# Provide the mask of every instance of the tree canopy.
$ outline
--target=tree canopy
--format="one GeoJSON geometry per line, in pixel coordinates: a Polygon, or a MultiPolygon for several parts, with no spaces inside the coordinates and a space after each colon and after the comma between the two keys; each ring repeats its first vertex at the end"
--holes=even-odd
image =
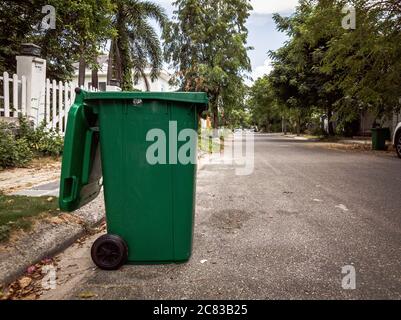
{"type": "Polygon", "coordinates": [[[91,64],[96,64],[96,59],[101,47],[114,31],[110,26],[110,18],[114,8],[111,0],[83,0],[79,1],[69,0],[39,0],[21,1],[11,0],[0,3],[0,17],[1,39],[2,45],[0,51],[0,68],[10,71],[15,71],[16,66],[15,57],[20,51],[21,44],[25,42],[32,42],[42,47],[42,55],[48,62],[48,76],[57,80],[67,80],[71,78],[73,73],[73,63],[83,56],[91,64]],[[41,8],[46,5],[52,5],[56,11],[56,29],[40,30],[40,24],[44,16],[41,8]]]}
{"type": "MultiPolygon", "coordinates": [[[[300,114],[309,115],[315,110],[327,115],[329,122],[329,133],[334,134],[332,120],[336,120],[340,130],[357,119],[362,110],[368,110],[375,114],[378,120],[389,116],[400,107],[401,63],[401,7],[398,0],[379,1],[301,0],[294,14],[289,17],[274,15],[277,29],[287,34],[289,39],[283,47],[268,54],[272,60],[273,70],[267,77],[264,87],[272,95],[273,100],[283,107],[297,110],[300,114]],[[343,8],[347,5],[354,6],[356,13],[356,29],[345,29],[341,23],[345,15],[343,8]]],[[[262,83],[256,82],[255,87],[259,87],[262,83]]]]}
{"type": "Polygon", "coordinates": [[[178,0],[174,2],[176,9],[173,20],[167,24],[163,37],[165,44],[164,51],[166,60],[175,71],[172,82],[179,86],[181,90],[190,91],[204,91],[208,93],[215,127],[219,126],[219,118],[225,123],[235,109],[243,109],[245,93],[244,79],[251,68],[247,52],[252,48],[246,46],[248,33],[246,22],[252,9],[249,0],[178,0]]]}

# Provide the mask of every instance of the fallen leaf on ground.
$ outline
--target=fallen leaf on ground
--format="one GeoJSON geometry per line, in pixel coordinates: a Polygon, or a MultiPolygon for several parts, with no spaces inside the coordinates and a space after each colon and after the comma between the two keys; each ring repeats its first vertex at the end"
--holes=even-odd
{"type": "Polygon", "coordinates": [[[97,296],[97,295],[91,292],[84,292],[80,294],[79,293],[79,298],[85,299],[89,299],[97,296]]]}
{"type": "Polygon", "coordinates": [[[36,269],[36,266],[31,266],[27,268],[27,272],[28,274],[32,274],[35,273],[36,269]]]}
{"type": "Polygon", "coordinates": [[[66,221],[58,217],[52,217],[50,220],[51,223],[57,225],[66,223],[64,222],[66,221]]]}
{"type": "Polygon", "coordinates": [[[49,197],[47,200],[47,202],[52,202],[54,198],[53,197],[49,197]]]}
{"type": "Polygon", "coordinates": [[[28,277],[24,277],[19,280],[18,279],[18,283],[21,289],[25,289],[27,287],[32,283],[32,279],[28,277]]]}

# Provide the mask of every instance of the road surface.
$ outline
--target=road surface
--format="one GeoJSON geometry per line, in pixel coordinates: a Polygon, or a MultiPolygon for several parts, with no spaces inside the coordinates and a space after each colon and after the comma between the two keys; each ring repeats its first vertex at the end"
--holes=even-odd
{"type": "Polygon", "coordinates": [[[75,245],[60,256],[57,288],[46,293],[41,299],[78,299],[82,298],[105,299],[401,299],[401,160],[389,155],[380,156],[368,153],[329,150],[304,141],[298,141],[274,135],[257,135],[255,139],[255,170],[251,176],[235,176],[235,168],[227,165],[208,165],[199,172],[193,260],[184,265],[152,266],[126,266],[118,272],[106,272],[95,269],[90,259],[90,246],[99,235],[92,236],[82,243],[75,245]],[[352,267],[355,271],[356,290],[344,290],[342,278],[352,276],[352,267]],[[342,274],[342,268],[346,266],[349,273],[342,274]]]}

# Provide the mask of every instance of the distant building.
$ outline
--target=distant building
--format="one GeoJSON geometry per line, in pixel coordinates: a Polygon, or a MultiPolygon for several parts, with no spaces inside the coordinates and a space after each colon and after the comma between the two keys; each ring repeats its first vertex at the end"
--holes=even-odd
{"type": "MultiPolygon", "coordinates": [[[[151,81],[150,74],[150,68],[146,68],[145,72],[148,82],[150,86],[150,91],[161,92],[168,92],[177,91],[177,88],[173,87],[169,83],[171,76],[168,71],[162,69],[157,79],[153,82],[151,81]]],[[[98,59],[98,63],[100,67],[98,72],[99,86],[99,91],[106,91],[107,78],[108,64],[108,55],[101,55],[98,59]]],[[[85,74],[85,87],[92,87],[92,73],[91,69],[87,68],[85,74]]],[[[140,78],[137,84],[133,84],[134,88],[143,91],[147,91],[144,79],[140,78]]],[[[73,82],[74,86],[78,86],[79,63],[76,63],[72,66],[75,68],[73,82]]]]}

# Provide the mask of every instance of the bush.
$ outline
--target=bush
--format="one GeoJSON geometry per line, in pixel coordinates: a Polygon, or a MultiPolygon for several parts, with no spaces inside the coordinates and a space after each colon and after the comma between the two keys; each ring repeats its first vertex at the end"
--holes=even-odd
{"type": "Polygon", "coordinates": [[[24,138],[17,138],[14,133],[15,129],[15,126],[1,122],[0,123],[0,168],[13,167],[23,167],[27,165],[33,158],[33,154],[26,139],[24,138]]]}
{"type": "Polygon", "coordinates": [[[11,229],[9,226],[5,225],[1,226],[0,227],[0,242],[7,240],[9,237],[9,236],[11,229]]]}
{"type": "Polygon", "coordinates": [[[56,132],[55,130],[46,128],[46,123],[44,122],[38,127],[34,129],[26,118],[22,117],[19,120],[20,126],[18,136],[26,139],[29,145],[31,150],[39,156],[52,156],[57,157],[61,155],[63,151],[64,143],[63,137],[56,132]]]}
{"type": "Polygon", "coordinates": [[[0,169],[10,167],[24,167],[31,161],[34,156],[52,156],[57,157],[62,154],[64,145],[63,137],[54,130],[45,128],[47,124],[43,123],[35,129],[25,117],[19,117],[19,126],[12,124],[8,124],[0,121],[0,169]]]}

